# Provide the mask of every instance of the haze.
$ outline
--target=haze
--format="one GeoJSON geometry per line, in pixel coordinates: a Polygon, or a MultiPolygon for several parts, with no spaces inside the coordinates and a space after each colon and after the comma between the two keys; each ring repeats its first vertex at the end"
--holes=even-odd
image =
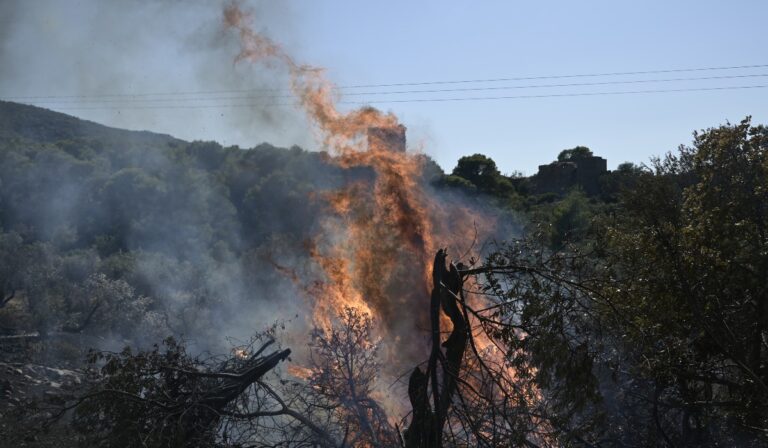
{"type": "MultiPolygon", "coordinates": [[[[382,3],[286,1],[280,2],[246,2],[262,32],[281,42],[299,60],[328,69],[329,78],[341,86],[764,65],[768,34],[754,31],[763,28],[768,6],[762,1],[598,2],[485,2],[481,4],[395,1],[382,3]]],[[[218,106],[233,101],[200,101],[200,96],[141,96],[149,93],[243,91],[287,88],[286,79],[281,72],[232,62],[237,52],[236,36],[222,32],[220,2],[190,1],[35,1],[4,0],[0,6],[0,97],[47,107],[111,126],[160,132],[191,140],[210,140],[250,147],[265,141],[278,145],[319,149],[303,113],[278,99],[244,107],[218,106]],[[89,98],[30,98],[44,96],[122,95],[140,95],[135,97],[89,98]],[[190,103],[211,107],[189,108],[190,103]]],[[[572,79],[473,84],[481,87],[729,76],[738,78],[597,86],[538,88],[483,92],[346,96],[342,100],[361,101],[500,96],[560,95],[622,91],[749,87],[745,89],[586,96],[566,96],[470,101],[386,103],[373,105],[396,113],[409,128],[409,142],[433,157],[447,171],[460,156],[479,152],[494,158],[503,172],[535,173],[537,165],[551,161],[561,149],[583,144],[609,160],[609,169],[626,160],[640,163],[690,141],[690,132],[703,126],[715,126],[751,115],[757,123],[767,121],[768,88],[768,66],[748,69],[572,79]]],[[[388,90],[421,90],[426,86],[406,86],[388,90]]],[[[434,86],[443,90],[469,86],[451,84],[434,86]]]]}

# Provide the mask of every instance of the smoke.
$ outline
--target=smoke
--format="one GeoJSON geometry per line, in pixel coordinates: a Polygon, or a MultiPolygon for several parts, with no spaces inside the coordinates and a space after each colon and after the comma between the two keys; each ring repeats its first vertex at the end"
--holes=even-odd
{"type": "MultiPolygon", "coordinates": [[[[472,240],[484,241],[493,234],[495,224],[492,218],[476,207],[468,207],[457,197],[441,197],[425,182],[425,168],[429,161],[421,154],[406,149],[405,128],[394,114],[369,107],[347,110],[339,109],[334,87],[320,68],[300,64],[274,40],[252,28],[253,13],[232,2],[224,9],[224,22],[240,36],[241,46],[236,61],[253,63],[258,66],[282,66],[289,72],[291,89],[314,127],[317,137],[332,155],[329,161],[346,170],[363,170],[367,175],[351,179],[342,186],[321,195],[328,208],[319,218],[320,226],[306,248],[310,266],[281,264],[277,267],[302,288],[312,307],[312,319],[308,324],[327,331],[348,307],[372,316],[376,325],[375,332],[382,342],[383,368],[379,378],[391,384],[427,357],[432,257],[438,248],[449,246],[455,258],[479,254],[479,248],[467,247],[472,240]]],[[[483,350],[493,348],[488,338],[478,337],[478,346],[483,350]]],[[[404,408],[401,404],[389,402],[396,416],[404,408]]],[[[404,384],[400,384],[393,395],[405,398],[404,384]]],[[[385,398],[391,390],[384,386],[376,392],[385,398]]]]}
{"type": "MultiPolygon", "coordinates": [[[[280,252],[290,259],[291,246],[273,238],[287,227],[311,226],[313,207],[297,212],[295,203],[269,201],[297,187],[287,185],[298,180],[280,177],[288,168],[279,166],[253,175],[254,184],[246,187],[248,206],[259,211],[259,225],[243,229],[242,218],[231,206],[229,193],[211,173],[180,166],[172,151],[158,150],[163,141],[119,149],[120,161],[99,159],[100,167],[112,176],[84,183],[82,174],[92,168],[56,151],[42,152],[33,170],[7,168],[6,182],[21,175],[30,200],[17,203],[13,214],[35,233],[33,237],[60,247],[72,244],[83,234],[99,237],[116,231],[110,225],[124,225],[125,241],[114,243],[128,250],[125,263],[130,265],[131,281],[172,319],[166,324],[178,334],[187,337],[197,350],[221,351],[225,346],[224,335],[244,339],[277,319],[289,319],[303,312],[294,297],[300,293],[266,261],[265,253],[280,252]],[[244,246],[254,247],[251,253],[237,253],[244,246]],[[155,208],[142,217],[138,210],[155,208]]],[[[134,0],[123,2],[41,0],[37,2],[11,1],[0,2],[0,96],[43,106],[125,129],[150,129],[190,140],[213,135],[226,135],[223,143],[250,146],[267,140],[274,145],[314,147],[313,134],[304,115],[285,101],[268,98],[278,92],[285,95],[289,74],[281,67],[256,67],[234,63],[240,45],[238,36],[222,29],[222,1],[134,0]],[[249,97],[248,106],[230,109],[139,109],[141,96],[115,97],[136,92],[191,92],[232,91],[227,94],[164,95],[152,105],[194,106],[212,103],[208,101],[184,101],[190,98],[249,97]]],[[[247,5],[259,19],[259,29],[289,40],[295,32],[290,2],[252,1],[247,5]]],[[[312,156],[311,166],[303,174],[303,182],[321,190],[339,181],[312,156]]],[[[120,336],[113,344],[132,343],[148,346],[158,334],[136,334],[120,336]]],[[[115,257],[103,260],[101,269],[110,270],[115,257]]],[[[89,129],[82,129],[82,138],[89,138],[89,129]]]]}
{"type": "Polygon", "coordinates": [[[164,318],[151,333],[146,325],[98,344],[115,350],[122,342],[148,346],[166,331],[188,338],[194,352],[227,350],[227,337],[244,340],[276,321],[289,320],[283,339],[301,361],[312,326],[328,328],[345,306],[371,313],[385,342],[382,353],[390,380],[424,359],[428,336],[429,266],[437,248],[449,246],[453,258],[475,256],[495,228],[493,216],[461,196],[435,191],[428,183],[429,160],[417,152],[403,150],[398,136],[405,131],[394,114],[367,107],[347,111],[337,109],[333,85],[323,77],[323,69],[300,64],[270,37],[274,29],[289,28],[283,7],[258,4],[245,10],[231,4],[222,11],[220,3],[167,1],[112,4],[88,0],[71,9],[54,1],[34,8],[25,3],[4,4],[6,16],[14,18],[5,32],[0,58],[0,91],[20,96],[51,92],[75,92],[79,95],[109,95],[118,92],[145,91],[272,89],[292,92],[299,109],[254,106],[211,120],[204,113],[125,109],[116,114],[110,124],[130,128],[153,121],[155,129],[186,129],[175,136],[187,138],[196,130],[218,125],[232,132],[234,140],[308,141],[329,151],[330,155],[260,146],[247,152],[206,143],[189,144],[158,136],[105,150],[97,145],[83,148],[84,142],[57,143],[59,152],[41,149],[36,171],[27,171],[23,162],[1,164],[0,179],[14,179],[23,171],[25,189],[38,192],[31,200],[18,202],[13,219],[37,230],[36,238],[54,244],[62,254],[78,244],[88,244],[95,271],[120,273],[164,318]],[[122,241],[109,240],[118,233],[122,241]],[[78,32],[61,33],[64,27],[78,32]]]}
{"type": "MultiPolygon", "coordinates": [[[[117,2],[82,0],[74,2],[9,0],[0,3],[0,97],[38,105],[124,129],[150,129],[188,140],[207,139],[212,135],[223,136],[221,143],[248,146],[267,141],[275,145],[311,147],[312,139],[304,116],[285,100],[272,97],[286,95],[286,72],[279,70],[235,65],[231,56],[239,46],[237,36],[221,31],[221,1],[133,0],[117,2]],[[113,95],[160,92],[228,92],[232,93],[117,97],[113,95]],[[204,106],[218,103],[248,104],[246,108],[209,108],[204,106]],[[40,96],[74,95],[78,97],[40,98],[40,96]],[[234,98],[214,101],[204,98],[234,98]],[[156,106],[172,106],[160,110],[156,106]]],[[[296,32],[290,2],[249,1],[264,30],[290,41],[296,32]]]]}

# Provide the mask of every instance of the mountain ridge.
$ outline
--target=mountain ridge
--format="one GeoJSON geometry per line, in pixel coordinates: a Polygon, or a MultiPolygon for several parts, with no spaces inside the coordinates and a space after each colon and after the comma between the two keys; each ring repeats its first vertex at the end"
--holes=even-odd
{"type": "Polygon", "coordinates": [[[37,106],[14,102],[0,100],[0,139],[6,140],[19,139],[43,143],[50,143],[63,140],[80,139],[101,139],[111,142],[120,141],[134,143],[160,144],[177,143],[186,143],[186,141],[179,139],[168,134],[158,133],[146,130],[129,130],[105,125],[66,114],[37,106]]]}

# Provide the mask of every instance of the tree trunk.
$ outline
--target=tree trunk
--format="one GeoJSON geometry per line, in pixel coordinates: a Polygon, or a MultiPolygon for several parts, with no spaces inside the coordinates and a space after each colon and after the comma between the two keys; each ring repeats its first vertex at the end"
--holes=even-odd
{"type": "Polygon", "coordinates": [[[467,323],[464,318],[459,299],[462,297],[462,279],[455,265],[451,264],[450,269],[446,269],[446,252],[441,249],[436,254],[433,267],[433,289],[430,304],[430,319],[432,327],[432,348],[426,374],[417,366],[410,377],[408,391],[412,409],[412,417],[411,424],[405,432],[405,444],[407,448],[438,448],[442,446],[442,433],[457,385],[457,379],[460,373],[462,361],[468,340],[467,323]],[[453,324],[453,328],[448,338],[442,345],[445,351],[440,348],[440,308],[447,315],[453,324]],[[429,405],[430,383],[432,394],[433,404],[429,405]],[[442,382],[438,382],[438,367],[442,382]]]}

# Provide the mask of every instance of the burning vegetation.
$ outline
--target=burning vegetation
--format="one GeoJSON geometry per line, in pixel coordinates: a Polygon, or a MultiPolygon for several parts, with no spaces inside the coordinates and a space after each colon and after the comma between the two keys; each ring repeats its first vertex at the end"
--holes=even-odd
{"type": "MultiPolygon", "coordinates": [[[[451,175],[428,176],[432,161],[407,146],[405,127],[394,114],[369,107],[338,109],[337,90],[319,68],[298,63],[271,39],[251,29],[249,13],[232,2],[223,11],[224,26],[240,38],[235,62],[285,70],[296,103],[308,116],[324,153],[261,147],[249,151],[155,135],[112,133],[80,123],[30,136],[28,129],[43,128],[30,108],[13,105],[7,121],[26,119],[7,140],[0,131],[0,260],[0,394],[0,436],[12,446],[195,447],[472,447],[765,446],[768,432],[768,212],[768,130],[747,120],[698,133],[693,144],[644,168],[631,165],[590,178],[588,194],[542,188],[542,179],[502,175],[492,160],[479,154],[462,158],[451,175]],[[491,206],[526,217],[522,236],[504,231],[491,206]],[[236,327],[249,333],[274,318],[278,322],[248,339],[233,339],[227,348],[211,342],[236,327]],[[90,127],[110,137],[95,141],[72,130],[90,127]],[[130,142],[125,148],[108,146],[121,138],[130,142]],[[276,296],[274,302],[251,300],[255,296],[276,296]],[[76,363],[90,346],[85,367],[76,363]]],[[[587,147],[562,151],[571,167],[593,156],[587,147]]]]}
{"type": "MultiPolygon", "coordinates": [[[[407,446],[440,446],[445,423],[455,426],[477,418],[466,413],[462,422],[448,416],[457,389],[475,406],[481,400],[506,400],[516,406],[535,406],[539,396],[534,387],[519,380],[515,370],[483,331],[474,334],[475,320],[466,310],[465,293],[478,309],[490,304],[464,286],[455,264],[449,282],[445,268],[447,253],[436,246],[436,241],[454,248],[469,246],[471,241],[488,239],[492,223],[481,223],[482,234],[477,233],[482,214],[458,204],[444,203],[427,192],[421,180],[423,156],[406,151],[405,128],[395,116],[369,107],[343,112],[336,109],[333,86],[323,78],[321,69],[299,65],[275,43],[249,28],[247,15],[234,4],[225,10],[225,22],[240,33],[241,49],[237,59],[260,63],[280,62],[286,65],[291,77],[291,87],[301,105],[315,124],[322,140],[331,153],[331,161],[343,168],[368,168],[372,173],[371,178],[355,182],[342,189],[322,195],[334,214],[324,220],[321,232],[310,243],[310,255],[323,272],[320,279],[308,279],[304,289],[314,307],[313,324],[322,331],[332,331],[333,323],[351,311],[368,315],[376,325],[371,334],[383,341],[384,368],[382,377],[391,381],[428,356],[428,371],[414,370],[408,386],[413,416],[407,438],[407,446]],[[466,382],[468,389],[457,387],[460,378],[466,382]],[[472,349],[464,359],[470,339],[472,349]],[[436,251],[437,258],[433,264],[431,258],[436,251]],[[444,281],[452,284],[447,290],[444,281]],[[427,301],[432,289],[431,304],[427,301]]],[[[396,419],[406,417],[402,406],[388,400],[396,419]]],[[[507,437],[500,431],[494,436],[478,431],[476,437],[507,437]]],[[[294,274],[291,278],[306,280],[294,274]]]]}

